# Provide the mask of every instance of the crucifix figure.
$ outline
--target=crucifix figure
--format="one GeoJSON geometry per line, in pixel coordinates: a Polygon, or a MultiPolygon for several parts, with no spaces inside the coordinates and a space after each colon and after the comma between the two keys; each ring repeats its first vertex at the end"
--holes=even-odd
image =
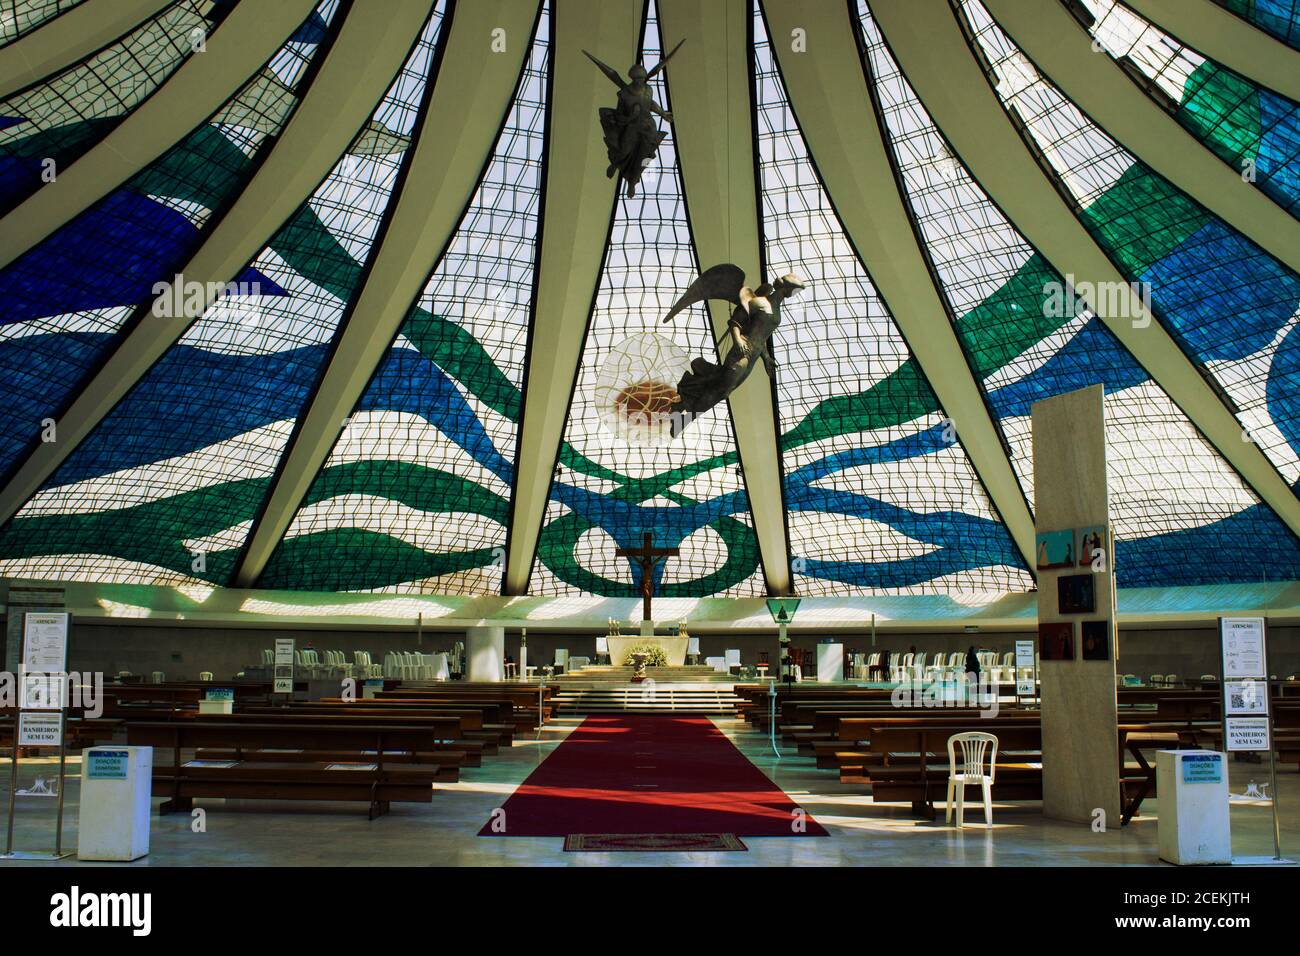
{"type": "Polygon", "coordinates": [[[653,548],[653,539],[651,533],[644,533],[642,548],[618,548],[614,556],[628,558],[638,564],[642,571],[641,588],[643,603],[643,621],[652,621],[653,573],[656,564],[669,557],[679,556],[679,548],[653,548]]]}

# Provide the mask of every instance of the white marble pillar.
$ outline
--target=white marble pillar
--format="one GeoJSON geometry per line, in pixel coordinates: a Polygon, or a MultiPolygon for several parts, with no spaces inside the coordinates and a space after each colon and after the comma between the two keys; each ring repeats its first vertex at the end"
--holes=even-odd
{"type": "Polygon", "coordinates": [[[1103,388],[1099,385],[1036,402],[1032,408],[1032,432],[1037,533],[1069,531],[1073,534],[1069,568],[1037,569],[1043,766],[1043,813],[1048,817],[1091,824],[1102,810],[1108,831],[1119,832],[1120,806],[1116,679],[1116,608],[1113,578],[1113,541],[1110,531],[1106,463],[1105,414],[1103,388]],[[1058,589],[1059,577],[1087,575],[1093,584],[1094,608],[1090,611],[1063,610],[1058,589]],[[1047,660],[1040,645],[1043,625],[1068,625],[1074,644],[1067,660],[1047,660]],[[1104,659],[1084,659],[1082,624],[1096,621],[1106,632],[1104,659]],[[1099,561],[1080,561],[1082,530],[1098,528],[1104,551],[1099,561]]]}
{"type": "Polygon", "coordinates": [[[504,680],[504,628],[492,626],[467,627],[466,638],[467,680],[472,681],[498,682],[504,680]]]}

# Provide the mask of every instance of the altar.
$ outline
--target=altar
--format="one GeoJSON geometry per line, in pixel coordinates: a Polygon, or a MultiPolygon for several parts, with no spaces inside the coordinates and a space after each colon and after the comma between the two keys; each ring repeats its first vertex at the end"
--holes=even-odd
{"type": "Polygon", "coordinates": [[[628,651],[634,646],[647,644],[664,649],[669,666],[684,666],[689,639],[685,636],[622,635],[607,637],[611,665],[616,666],[630,666],[631,662],[627,660],[628,651]]]}

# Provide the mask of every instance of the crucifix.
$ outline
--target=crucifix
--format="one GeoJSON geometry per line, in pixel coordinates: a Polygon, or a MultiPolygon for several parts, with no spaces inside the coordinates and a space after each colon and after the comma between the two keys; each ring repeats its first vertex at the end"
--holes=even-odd
{"type": "Polygon", "coordinates": [[[679,548],[653,548],[653,539],[651,533],[644,533],[642,548],[618,548],[614,556],[628,558],[639,565],[642,573],[641,588],[643,603],[643,621],[652,621],[653,573],[656,564],[669,557],[679,556],[679,548]]]}

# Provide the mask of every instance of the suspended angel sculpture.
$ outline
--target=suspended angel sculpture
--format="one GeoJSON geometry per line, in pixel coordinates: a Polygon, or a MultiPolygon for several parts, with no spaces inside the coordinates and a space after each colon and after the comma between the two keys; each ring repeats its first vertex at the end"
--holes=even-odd
{"type": "Polygon", "coordinates": [[[770,338],[780,322],[780,307],[783,300],[806,287],[804,283],[793,275],[784,275],[774,283],[764,283],[754,290],[744,285],[744,271],[734,264],[721,264],[708,269],[692,284],[664,318],[665,323],[696,302],[718,299],[733,303],[735,307],[728,323],[729,348],[719,365],[702,357],[694,359],[677,386],[678,398],[672,407],[671,429],[673,437],[679,435],[691,421],[723,400],[744,382],[760,359],[767,363],[769,374],[774,374],[776,366],[769,349],[770,338]]]}
{"type": "Polygon", "coordinates": [[[627,71],[630,82],[625,82],[619,73],[584,50],[584,54],[619,88],[617,107],[601,108],[599,114],[609,161],[606,175],[611,178],[617,173],[626,184],[627,196],[634,196],[643,170],[653,159],[659,146],[667,134],[658,129],[654,116],[656,114],[671,123],[674,117],[654,102],[648,81],[658,74],[682,45],[684,39],[649,72],[638,62],[627,71]]]}

